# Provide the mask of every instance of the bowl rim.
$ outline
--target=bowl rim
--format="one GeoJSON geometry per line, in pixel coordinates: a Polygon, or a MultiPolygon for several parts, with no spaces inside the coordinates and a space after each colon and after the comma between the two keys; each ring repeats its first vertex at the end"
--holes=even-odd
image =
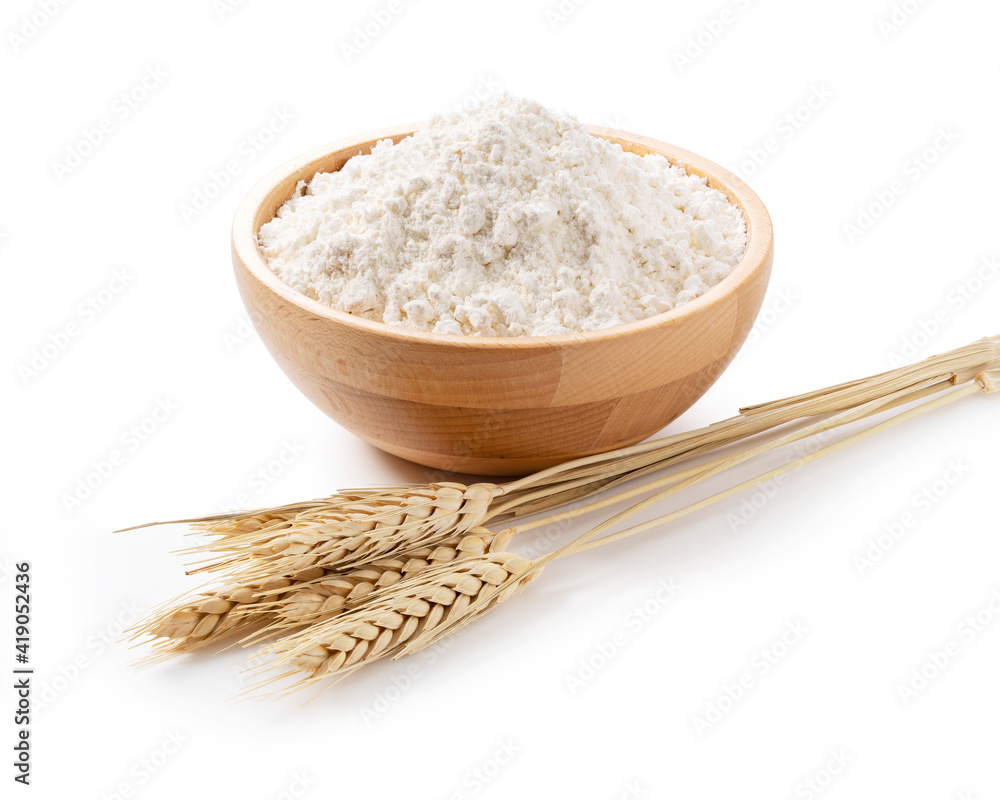
{"type": "Polygon", "coordinates": [[[367,153],[379,140],[390,139],[396,142],[413,134],[427,123],[420,122],[380,129],[350,136],[304,152],[273,170],[255,184],[238,205],[232,227],[232,248],[241,265],[262,285],[284,300],[326,320],[411,344],[418,343],[473,349],[529,349],[610,340],[650,328],[666,326],[698,313],[735,291],[765,267],[773,248],[773,226],[766,208],[756,193],[736,175],[708,159],[674,145],[645,136],[602,126],[587,125],[588,133],[620,145],[627,151],[641,150],[663,156],[671,163],[705,179],[742,210],[747,226],[747,244],[743,257],[726,277],[699,297],[669,311],[643,319],[596,330],[539,336],[490,337],[434,333],[409,329],[359,317],[327,306],[301,293],[280,279],[268,266],[258,247],[256,221],[263,206],[272,202],[277,189],[293,175],[303,173],[298,180],[308,180],[319,171],[318,162],[353,151],[352,156],[367,153]],[[316,167],[308,176],[302,171],[316,167]]]}

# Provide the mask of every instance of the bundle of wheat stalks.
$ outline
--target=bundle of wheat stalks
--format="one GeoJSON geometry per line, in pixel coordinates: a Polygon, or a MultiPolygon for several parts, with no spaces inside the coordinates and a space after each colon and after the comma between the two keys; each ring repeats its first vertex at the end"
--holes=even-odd
{"type": "Polygon", "coordinates": [[[263,650],[280,673],[269,680],[295,679],[291,689],[346,675],[378,659],[407,655],[440,640],[516,594],[551,561],[659,527],[923,413],[978,392],[1000,390],[1000,336],[994,336],[907,367],[779,401],[741,409],[739,415],[707,427],[576,460],[506,483],[445,483],[343,491],[328,497],[284,506],[183,520],[207,540],[185,551],[205,558],[189,573],[218,573],[218,583],[165,604],[132,630],[133,637],[153,637],[151,661],[189,652],[243,632],[243,645],[274,638],[263,650]],[[764,453],[857,422],[855,431],[771,470],[660,517],[613,531],[624,521],[675,494],[764,453]],[[507,551],[515,534],[642,498],[564,545],[533,561],[507,551]],[[683,463],[717,450],[724,453],[684,468],[683,463]]]}

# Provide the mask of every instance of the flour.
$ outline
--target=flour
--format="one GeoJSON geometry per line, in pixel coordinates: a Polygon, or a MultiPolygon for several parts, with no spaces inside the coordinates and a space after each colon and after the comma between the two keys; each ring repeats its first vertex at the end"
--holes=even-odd
{"type": "Polygon", "coordinates": [[[737,265],[747,245],[744,216],[723,194],[657,155],[640,157],[588,134],[582,122],[505,93],[472,110],[435,117],[421,131],[397,144],[381,140],[368,155],[352,157],[337,173],[318,173],[308,183],[300,182],[295,194],[259,232],[259,248],[276,276],[319,303],[365,318],[415,330],[481,336],[538,336],[606,328],[664,313],[709,291],[737,265]]]}

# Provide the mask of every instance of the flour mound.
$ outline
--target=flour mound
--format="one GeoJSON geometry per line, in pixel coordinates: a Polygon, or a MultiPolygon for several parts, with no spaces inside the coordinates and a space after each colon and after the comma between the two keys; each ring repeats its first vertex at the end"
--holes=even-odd
{"type": "Polygon", "coordinates": [[[352,157],[338,172],[316,174],[260,229],[258,244],[273,273],[296,290],[330,307],[403,328],[447,334],[490,336],[539,336],[601,329],[664,313],[703,294],[729,274],[744,254],[747,234],[743,215],[723,194],[657,155],[639,157],[589,134],[579,120],[505,93],[471,111],[434,117],[422,130],[397,144],[381,140],[368,155],[352,157]]]}

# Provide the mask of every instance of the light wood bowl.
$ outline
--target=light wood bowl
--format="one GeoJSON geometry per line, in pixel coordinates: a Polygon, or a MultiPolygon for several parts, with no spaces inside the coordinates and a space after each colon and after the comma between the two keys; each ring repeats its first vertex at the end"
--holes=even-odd
{"type": "Polygon", "coordinates": [[[773,255],[772,223],[760,199],[736,176],[695,154],[650,138],[593,126],[589,132],[641,155],[654,152],[706,179],[743,210],[750,236],[746,254],[733,272],[704,295],[666,314],[604,330],[544,337],[487,338],[432,334],[402,329],[333,310],[293,290],[270,271],[258,249],[256,235],[302,180],[309,180],[316,172],[337,170],[353,155],[367,153],[379,139],[401,140],[420,127],[411,125],[360,135],[311,151],[275,170],[252,189],[238,209],[233,226],[232,252],[237,282],[251,321],[280,367],[314,404],[350,431],[379,448],[418,463],[440,469],[488,475],[522,474],[573,458],[637,442],[653,434],[687,409],[713,384],[738,351],[750,331],[765,294],[773,255]]]}

